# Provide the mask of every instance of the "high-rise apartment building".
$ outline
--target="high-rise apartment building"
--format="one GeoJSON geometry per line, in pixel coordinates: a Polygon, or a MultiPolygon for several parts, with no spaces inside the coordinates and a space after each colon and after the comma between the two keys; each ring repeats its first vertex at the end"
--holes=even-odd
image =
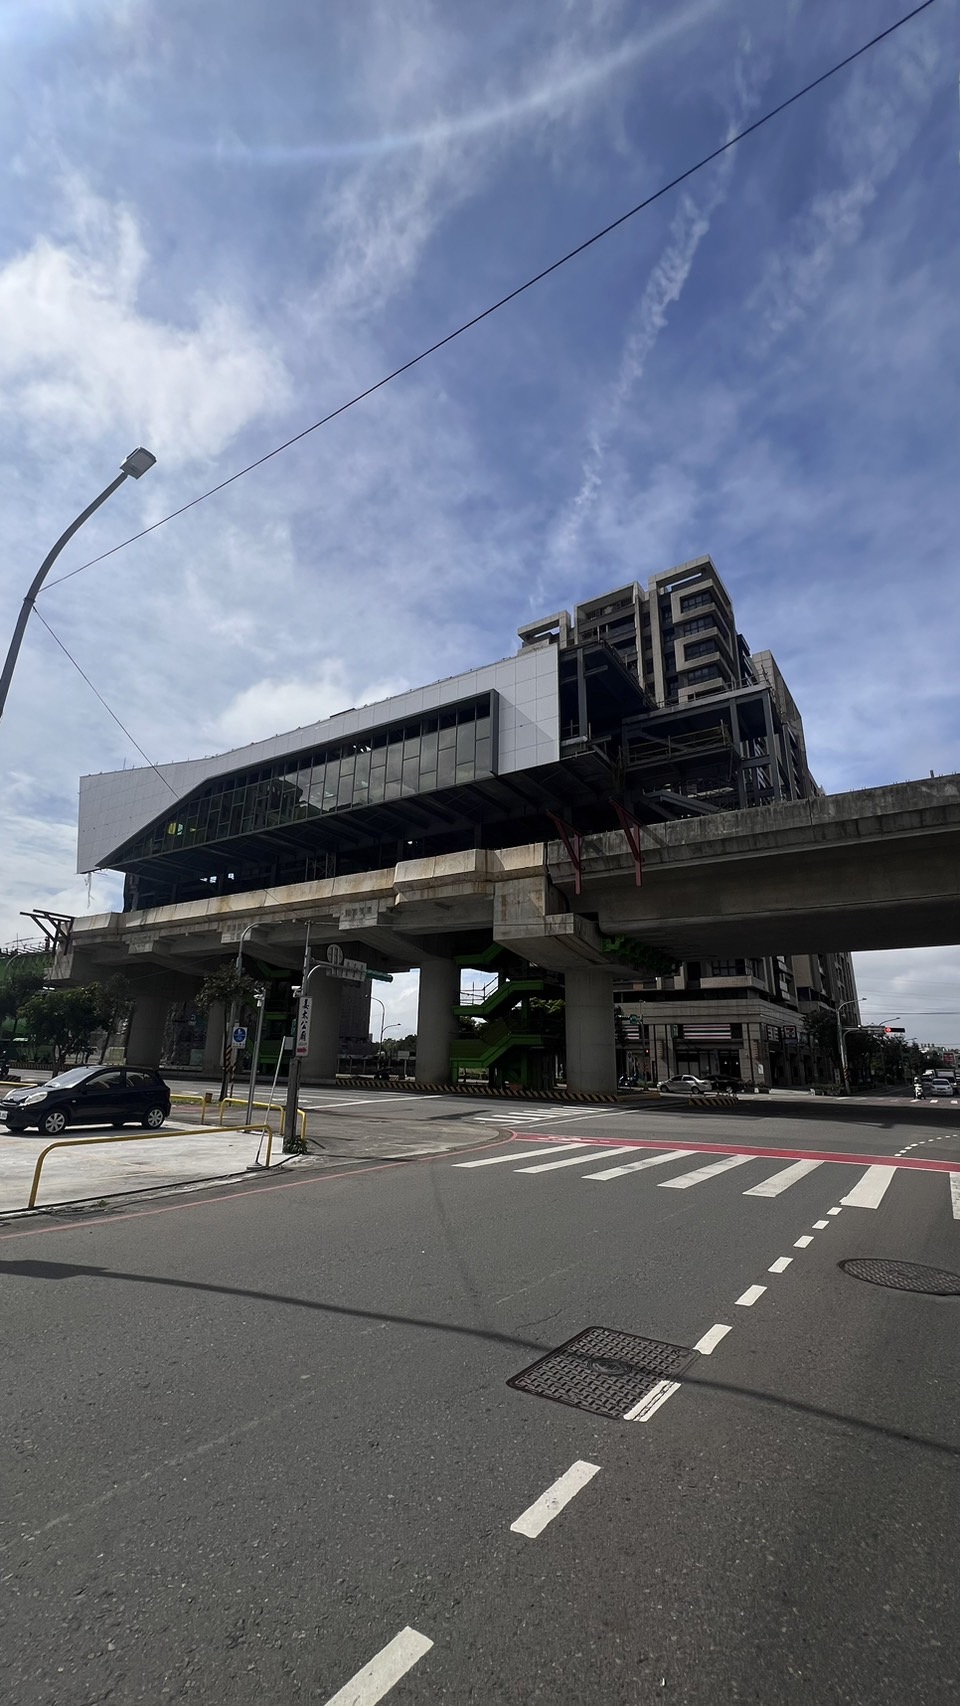
{"type": "MultiPolygon", "coordinates": [[[[643,688],[651,709],[624,722],[621,757],[626,784],[641,791],[647,811],[659,801],[664,815],[757,807],[820,793],[809,769],[801,715],[771,652],[752,653],[737,626],[732,600],[710,557],[701,557],[650,578],[645,586],[636,581],[578,604],[572,619],[565,611],[519,629],[522,648],[553,643],[562,651],[591,643],[608,645],[643,688]]],[[[842,1013],[844,1024],[857,1024],[856,987],[849,954],[685,961],[674,976],[638,980],[617,990],[624,1066],[658,1078],[685,1072],[740,1081],[758,1087],[811,1083],[829,1070],[812,1043],[803,1020],[809,1012],[842,1013]]],[[[581,722],[576,731],[580,739],[591,735],[581,722]]]]}

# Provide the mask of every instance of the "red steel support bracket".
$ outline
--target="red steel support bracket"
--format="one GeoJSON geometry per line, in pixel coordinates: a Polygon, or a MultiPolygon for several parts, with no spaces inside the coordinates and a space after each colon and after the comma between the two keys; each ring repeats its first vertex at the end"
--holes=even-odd
{"type": "Polygon", "coordinates": [[[582,890],[581,834],[552,812],[547,811],[547,815],[555,827],[574,868],[575,882],[575,894],[579,896],[582,890]]]}
{"type": "Polygon", "coordinates": [[[636,885],[642,887],[642,863],[641,824],[624,806],[616,801],[610,800],[626,838],[634,862],[636,885]]]}

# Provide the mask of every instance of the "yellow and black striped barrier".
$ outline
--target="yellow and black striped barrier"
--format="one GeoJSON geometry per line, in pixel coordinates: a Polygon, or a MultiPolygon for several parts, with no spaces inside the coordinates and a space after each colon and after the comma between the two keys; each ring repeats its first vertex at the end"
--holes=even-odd
{"type": "Polygon", "coordinates": [[[401,1090],[410,1093],[446,1094],[493,1099],[527,1100],[537,1102],[586,1103],[616,1104],[621,1098],[618,1092],[596,1093],[560,1090],[535,1090],[524,1088],[513,1089],[473,1083],[435,1083],[406,1079],[384,1080],[359,1076],[338,1075],[336,1082],[338,1087],[376,1089],[387,1091],[401,1090]]]}

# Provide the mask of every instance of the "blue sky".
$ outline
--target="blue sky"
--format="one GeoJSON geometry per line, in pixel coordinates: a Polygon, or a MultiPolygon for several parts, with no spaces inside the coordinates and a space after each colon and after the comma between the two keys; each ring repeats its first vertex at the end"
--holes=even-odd
{"type": "MultiPolygon", "coordinates": [[[[708,551],[725,578],[749,643],[773,650],[803,711],[814,771],[830,791],[957,769],[958,124],[954,0],[943,0],[826,87],[412,374],[177,521],[44,595],[41,609],[153,760],[209,753],[513,651],[518,623],[708,551]]],[[[8,626],[40,555],[137,442],[158,454],[158,468],[118,494],[61,561],[64,572],[163,515],[342,401],[603,224],[899,14],[891,0],[828,8],[812,0],[694,0],[669,6],[628,0],[495,1],[470,9],[413,0],[203,0],[7,0],[0,13],[0,158],[6,163],[0,248],[0,442],[6,530],[0,592],[8,626]]],[[[73,874],[77,776],[141,761],[37,622],[32,624],[0,735],[6,821],[2,940],[13,937],[25,905],[84,910],[88,895],[73,874]]],[[[944,949],[858,957],[868,1012],[899,1013],[917,1034],[960,1040],[960,952],[944,949]]],[[[113,904],[115,880],[95,878],[92,905],[113,904]]],[[[397,1018],[410,1022],[412,989],[391,992],[397,1018]]]]}

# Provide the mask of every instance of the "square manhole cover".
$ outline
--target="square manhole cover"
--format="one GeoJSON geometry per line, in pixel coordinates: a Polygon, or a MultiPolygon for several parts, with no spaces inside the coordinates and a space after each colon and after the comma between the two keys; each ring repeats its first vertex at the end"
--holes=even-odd
{"type": "Polygon", "coordinates": [[[507,1382],[514,1389],[614,1419],[621,1419],[662,1381],[675,1379],[693,1362],[697,1353],[690,1349],[607,1328],[594,1326],[581,1332],[507,1382]]]}

